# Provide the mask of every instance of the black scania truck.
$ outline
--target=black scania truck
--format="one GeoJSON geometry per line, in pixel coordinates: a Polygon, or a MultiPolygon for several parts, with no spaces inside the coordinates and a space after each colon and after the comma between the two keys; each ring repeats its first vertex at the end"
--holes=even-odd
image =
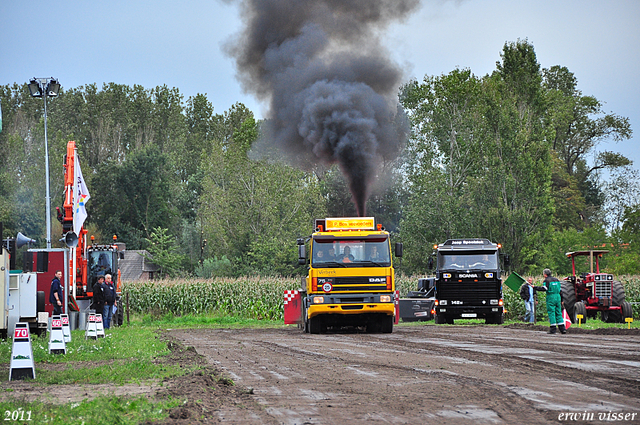
{"type": "MultiPolygon", "coordinates": [[[[485,319],[487,324],[503,324],[503,303],[500,261],[500,253],[501,245],[493,243],[486,239],[451,239],[434,247],[436,258],[435,289],[435,324],[453,324],[455,319],[471,318],[476,319],[485,319]]],[[[504,257],[505,263],[508,263],[508,257],[504,257]]]]}

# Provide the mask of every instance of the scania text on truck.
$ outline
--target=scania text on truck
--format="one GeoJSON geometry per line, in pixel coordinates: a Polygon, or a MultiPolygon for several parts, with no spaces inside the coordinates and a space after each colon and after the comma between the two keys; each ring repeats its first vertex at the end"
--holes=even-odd
{"type": "MultiPolygon", "coordinates": [[[[315,231],[308,239],[302,238],[298,239],[299,254],[299,264],[307,264],[306,242],[309,241],[310,255],[308,275],[302,279],[302,287],[288,302],[285,293],[285,323],[297,323],[304,328],[305,332],[315,334],[342,327],[364,327],[367,332],[378,332],[391,333],[396,316],[395,291],[395,278],[389,233],[380,224],[376,225],[373,217],[315,219],[315,231]]],[[[402,243],[395,243],[395,257],[402,257],[402,243]]]]}
{"type": "MultiPolygon", "coordinates": [[[[439,245],[434,245],[437,263],[435,277],[435,318],[436,324],[453,324],[455,319],[485,319],[486,323],[498,324],[503,323],[503,301],[500,262],[500,253],[501,245],[493,243],[486,239],[451,239],[439,245]]],[[[505,256],[505,264],[509,258],[505,256]]]]}

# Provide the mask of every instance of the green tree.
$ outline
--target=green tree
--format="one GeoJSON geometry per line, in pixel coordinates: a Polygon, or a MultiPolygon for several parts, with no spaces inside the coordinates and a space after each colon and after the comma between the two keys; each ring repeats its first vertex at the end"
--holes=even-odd
{"type": "Polygon", "coordinates": [[[147,240],[148,244],[148,250],[151,255],[149,260],[160,267],[162,272],[172,277],[177,276],[182,268],[182,264],[184,261],[184,255],[177,252],[177,240],[168,233],[168,229],[157,227],[152,230],[150,236],[147,240]]]}
{"type": "Polygon", "coordinates": [[[144,247],[144,239],[149,238],[153,228],[170,228],[174,222],[176,212],[172,204],[170,187],[172,175],[167,166],[167,158],[154,144],[131,153],[122,164],[108,162],[98,168],[97,173],[92,177],[90,190],[95,189],[87,206],[89,217],[107,234],[116,234],[132,248],[139,249],[144,247]]]}
{"type": "MultiPolygon", "coordinates": [[[[577,88],[577,79],[566,67],[554,66],[543,71],[548,107],[546,118],[548,138],[552,143],[552,147],[563,164],[567,175],[575,178],[585,203],[576,198],[576,204],[570,205],[579,212],[585,223],[598,219],[598,214],[604,202],[604,196],[600,193],[598,171],[605,168],[610,170],[630,165],[629,159],[618,153],[607,151],[597,151],[598,145],[609,140],[618,141],[631,138],[632,132],[628,118],[604,113],[601,102],[593,96],[585,96],[577,88]],[[592,156],[596,158],[590,165],[586,159],[592,156]]],[[[554,191],[559,188],[554,185],[554,191]]]]}
{"type": "MultiPolygon", "coordinates": [[[[208,243],[209,255],[218,258],[225,256],[232,262],[235,274],[245,274],[260,273],[289,275],[297,271],[297,255],[295,239],[311,232],[312,219],[322,209],[323,203],[315,176],[281,164],[250,160],[248,154],[251,144],[257,139],[258,127],[252,115],[237,107],[224,117],[223,123],[232,127],[238,125],[230,137],[217,140],[210,153],[204,159],[205,174],[201,211],[208,243]],[[245,116],[239,124],[238,115],[245,116]]],[[[230,134],[220,130],[218,134],[230,134]]]]}
{"type": "Polygon", "coordinates": [[[402,224],[401,236],[407,245],[407,261],[410,270],[423,270],[427,257],[426,252],[432,244],[456,237],[485,237],[502,243],[517,269],[533,261],[538,252],[536,248],[548,230],[553,209],[550,194],[551,172],[551,158],[542,123],[546,105],[541,84],[542,76],[532,45],[524,40],[513,43],[506,43],[494,73],[481,79],[476,77],[468,70],[455,70],[441,77],[426,77],[422,84],[411,83],[403,88],[402,101],[413,123],[413,134],[407,150],[406,172],[409,197],[402,224]]]}
{"type": "Polygon", "coordinates": [[[406,162],[404,166],[409,194],[401,226],[401,236],[407,247],[406,267],[410,270],[425,269],[428,256],[423,251],[432,245],[449,238],[467,236],[471,226],[470,197],[468,186],[476,171],[474,164],[481,152],[481,145],[477,129],[481,127],[481,81],[468,70],[455,70],[448,74],[438,77],[425,77],[422,83],[412,82],[403,88],[401,99],[413,125],[413,132],[405,153],[406,162]]]}

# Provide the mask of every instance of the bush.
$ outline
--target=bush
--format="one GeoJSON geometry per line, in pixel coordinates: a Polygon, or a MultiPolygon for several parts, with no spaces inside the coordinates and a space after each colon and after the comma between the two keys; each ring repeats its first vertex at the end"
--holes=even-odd
{"type": "Polygon", "coordinates": [[[195,275],[199,278],[210,279],[215,277],[219,277],[230,276],[232,273],[232,263],[226,256],[222,256],[219,260],[217,257],[205,259],[202,264],[198,266],[195,270],[195,275]]]}

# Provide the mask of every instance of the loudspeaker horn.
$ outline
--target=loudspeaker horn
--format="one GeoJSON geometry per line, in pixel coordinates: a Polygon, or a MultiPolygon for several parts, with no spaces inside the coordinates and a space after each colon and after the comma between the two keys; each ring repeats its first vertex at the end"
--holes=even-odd
{"type": "Polygon", "coordinates": [[[20,232],[19,232],[16,237],[16,248],[19,248],[27,244],[37,243],[36,242],[36,240],[30,238],[24,235],[20,232]]]}
{"type": "Polygon", "coordinates": [[[77,235],[73,232],[72,231],[65,234],[64,240],[66,245],[71,248],[76,247],[78,243],[78,239],[77,235]]]}

